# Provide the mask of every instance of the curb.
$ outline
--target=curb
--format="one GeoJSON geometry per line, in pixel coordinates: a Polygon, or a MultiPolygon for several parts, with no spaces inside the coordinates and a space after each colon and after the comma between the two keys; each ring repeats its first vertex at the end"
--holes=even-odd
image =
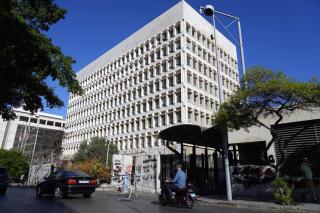
{"type": "Polygon", "coordinates": [[[227,202],[221,201],[214,201],[216,200],[211,201],[203,200],[200,198],[198,198],[198,202],[200,202],[206,205],[222,207],[235,208],[247,209],[251,209],[268,212],[282,212],[301,213],[319,213],[320,209],[318,210],[317,210],[295,206],[280,206],[282,205],[277,206],[261,205],[249,203],[236,203],[231,201],[231,202],[225,201],[227,202]]]}
{"type": "MultiPolygon", "coordinates": [[[[197,201],[203,205],[229,208],[238,209],[236,208],[243,209],[249,209],[258,210],[264,212],[273,212],[277,213],[281,212],[300,213],[319,213],[320,211],[320,207],[319,205],[319,210],[317,210],[310,208],[305,208],[301,206],[297,205],[285,206],[277,204],[272,203],[271,205],[269,204],[263,204],[265,203],[260,204],[256,201],[252,203],[252,202],[248,201],[246,202],[228,201],[219,200],[211,199],[203,199],[199,197],[198,196],[197,201]]],[[[101,188],[96,188],[96,191],[107,192],[117,192],[115,188],[111,187],[99,187],[101,188]]],[[[146,192],[139,192],[139,197],[143,196],[146,197],[153,197],[150,193],[146,192]]]]}

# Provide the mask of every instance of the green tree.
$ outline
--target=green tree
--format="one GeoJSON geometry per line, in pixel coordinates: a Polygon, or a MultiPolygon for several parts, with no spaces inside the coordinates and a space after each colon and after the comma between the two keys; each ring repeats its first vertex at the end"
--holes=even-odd
{"type": "MultiPolygon", "coordinates": [[[[104,138],[95,137],[90,139],[92,140],[88,143],[87,141],[82,142],[77,153],[74,156],[73,161],[76,162],[82,162],[93,159],[97,160],[100,163],[104,165],[106,164],[106,160],[108,149],[108,143],[104,138]]],[[[110,167],[112,160],[112,155],[118,153],[117,146],[113,144],[109,144],[109,155],[108,164],[110,167]]]]}
{"type": "MultiPolygon", "coordinates": [[[[318,79],[313,79],[307,82],[303,82],[295,80],[289,77],[283,72],[277,72],[257,66],[248,70],[242,80],[242,84],[247,86],[241,88],[230,97],[227,101],[222,104],[213,121],[214,125],[224,129],[228,128],[238,130],[242,127],[246,129],[253,126],[261,126],[269,130],[272,136],[272,140],[267,144],[266,151],[270,148],[273,143],[279,143],[277,131],[271,126],[275,126],[283,120],[284,116],[288,116],[299,110],[314,111],[316,107],[320,107],[320,83],[318,79]],[[266,122],[266,118],[273,118],[274,122],[270,123],[266,122]]],[[[278,166],[279,170],[285,162],[287,155],[286,151],[288,143],[283,146],[279,146],[283,161],[278,166]]]]}
{"type": "Polygon", "coordinates": [[[43,33],[49,30],[50,26],[55,23],[64,18],[66,11],[55,4],[54,0],[1,0],[0,7],[0,68],[1,72],[0,85],[0,113],[3,119],[13,119],[15,115],[11,108],[23,106],[25,110],[33,112],[43,108],[42,98],[45,99],[48,107],[60,107],[64,104],[54,92],[54,89],[46,83],[47,79],[57,80],[62,87],[67,87],[70,92],[79,95],[83,92],[75,74],[72,69],[72,65],[75,61],[70,57],[64,55],[59,47],[54,45],[49,37],[43,33]]]}
{"type": "Polygon", "coordinates": [[[29,162],[27,157],[21,153],[16,151],[10,150],[6,150],[0,149],[0,167],[2,167],[6,168],[7,172],[10,177],[18,177],[22,174],[28,175],[29,166],[29,162]]]}

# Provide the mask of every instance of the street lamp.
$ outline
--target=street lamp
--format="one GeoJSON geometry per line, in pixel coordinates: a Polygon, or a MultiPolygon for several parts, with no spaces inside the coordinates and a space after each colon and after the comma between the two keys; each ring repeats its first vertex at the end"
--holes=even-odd
{"type": "Polygon", "coordinates": [[[241,27],[240,18],[232,15],[215,10],[213,6],[211,5],[201,6],[200,8],[200,13],[204,13],[204,15],[213,17],[214,30],[216,30],[215,23],[215,19],[216,19],[220,22],[223,27],[232,38],[239,46],[240,47],[240,51],[242,70],[242,77],[245,73],[245,65],[244,52],[242,36],[242,32],[241,27]],[[237,22],[237,24],[239,40],[235,39],[229,31],[228,29],[234,22],[237,22]],[[224,16],[233,19],[233,21],[229,24],[226,26],[219,20],[215,14],[223,15],[224,16]]]}
{"type": "MultiPolygon", "coordinates": [[[[204,13],[205,17],[206,16],[212,17],[212,20],[214,32],[213,38],[214,37],[215,52],[216,60],[216,65],[218,80],[219,91],[219,95],[220,107],[222,103],[223,92],[221,88],[222,83],[221,80],[221,75],[219,67],[219,63],[217,43],[216,28],[216,19],[221,23],[224,28],[233,39],[240,47],[241,60],[242,68],[242,76],[244,76],[245,72],[245,68],[244,55],[242,39],[241,27],[239,18],[225,13],[220,12],[214,9],[215,8],[211,5],[207,5],[205,6],[201,6],[200,9],[200,13],[204,13]],[[230,32],[229,33],[228,27],[234,23],[235,22],[237,22],[238,30],[239,41],[234,38],[230,32]],[[219,14],[232,19],[234,20],[227,26],[224,26],[221,21],[217,18],[215,14],[219,14]]],[[[227,130],[223,131],[223,151],[225,170],[226,182],[227,194],[227,198],[228,200],[232,200],[232,194],[230,176],[228,153],[228,151],[227,130]]],[[[241,85],[244,86],[246,85],[241,85]]]]}
{"type": "Polygon", "coordinates": [[[32,184],[31,183],[31,179],[30,181],[31,175],[31,171],[34,158],[36,146],[37,144],[37,140],[39,129],[39,123],[38,118],[41,116],[37,115],[35,116],[37,120],[37,129],[34,143],[33,147],[32,154],[29,167],[28,180],[28,185],[32,184]]]}

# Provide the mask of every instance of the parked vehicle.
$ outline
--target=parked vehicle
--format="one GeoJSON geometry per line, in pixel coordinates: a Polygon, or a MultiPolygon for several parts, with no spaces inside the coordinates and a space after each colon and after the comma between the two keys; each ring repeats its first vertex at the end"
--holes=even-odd
{"type": "Polygon", "coordinates": [[[6,193],[8,185],[9,185],[9,178],[7,174],[5,169],[4,168],[0,168],[0,195],[4,195],[6,193]]]}
{"type": "Polygon", "coordinates": [[[48,176],[44,178],[44,181],[39,183],[36,188],[36,194],[39,198],[44,194],[49,194],[54,195],[54,197],[58,199],[67,197],[69,195],[82,194],[84,198],[90,198],[92,193],[94,192],[97,184],[97,180],[91,177],[87,174],[83,172],[78,171],[59,170],[48,176]]]}
{"type": "Polygon", "coordinates": [[[196,200],[196,195],[193,190],[191,184],[188,184],[188,186],[176,192],[173,192],[174,198],[175,199],[172,199],[168,198],[166,194],[164,188],[165,190],[166,184],[161,191],[161,193],[159,196],[159,201],[161,205],[168,205],[166,204],[173,205],[177,205],[181,207],[192,209],[196,200]]]}

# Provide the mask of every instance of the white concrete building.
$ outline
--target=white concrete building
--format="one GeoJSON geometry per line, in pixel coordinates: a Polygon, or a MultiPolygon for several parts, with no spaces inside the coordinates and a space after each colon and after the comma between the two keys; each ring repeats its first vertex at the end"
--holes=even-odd
{"type": "Polygon", "coordinates": [[[20,108],[14,110],[17,117],[15,120],[10,120],[6,121],[0,118],[0,148],[8,150],[14,148],[18,148],[21,152],[25,148],[25,144],[30,137],[31,131],[36,130],[39,126],[39,129],[44,130],[51,130],[59,132],[64,132],[65,121],[63,117],[61,116],[40,112],[33,115],[29,112],[25,111],[20,108]]]}
{"type": "Polygon", "coordinates": [[[223,90],[223,100],[239,87],[239,78],[236,46],[220,33],[212,40],[213,26],[183,0],[146,25],[78,72],[77,77],[85,92],[83,96],[70,95],[67,114],[66,135],[62,145],[63,154],[67,156],[76,153],[82,141],[87,140],[95,136],[104,137],[116,144],[122,153],[132,154],[137,153],[164,150],[163,142],[157,138],[159,131],[176,124],[197,124],[203,126],[211,126],[211,119],[213,114],[219,106],[219,89],[223,90]],[[222,87],[218,87],[215,51],[216,47],[219,54],[218,65],[221,71],[222,87]],[[214,39],[217,41],[217,47],[214,44],[214,39]]]}

